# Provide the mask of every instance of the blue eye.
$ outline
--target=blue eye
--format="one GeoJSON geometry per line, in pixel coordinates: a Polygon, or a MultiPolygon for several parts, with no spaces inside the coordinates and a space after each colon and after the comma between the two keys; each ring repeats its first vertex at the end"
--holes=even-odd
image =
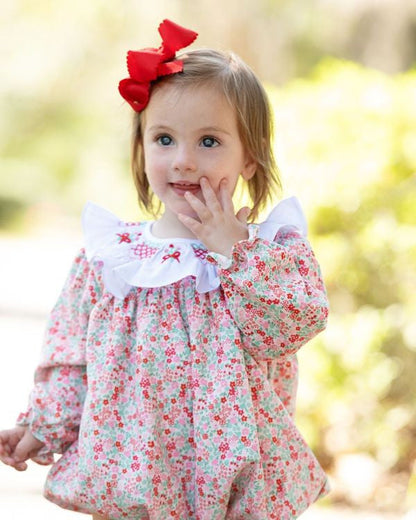
{"type": "Polygon", "coordinates": [[[201,142],[203,147],[205,147],[209,148],[218,146],[219,144],[218,140],[213,137],[211,137],[207,136],[209,137],[204,137],[201,142]]]}
{"type": "Polygon", "coordinates": [[[164,146],[168,146],[171,145],[173,141],[171,137],[167,135],[162,135],[158,137],[157,136],[157,141],[160,145],[164,146]]]}

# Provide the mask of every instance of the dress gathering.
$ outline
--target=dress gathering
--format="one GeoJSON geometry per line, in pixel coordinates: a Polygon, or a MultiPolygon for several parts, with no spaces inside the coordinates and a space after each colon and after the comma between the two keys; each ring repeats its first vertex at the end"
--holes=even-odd
{"type": "Polygon", "coordinates": [[[303,215],[295,198],[280,202],[263,224],[249,226],[250,237],[235,244],[230,259],[209,251],[196,239],[156,238],[152,233],[152,222],[126,223],[91,202],[84,210],[85,247],[79,252],[49,320],[29,408],[18,420],[45,444],[43,454],[62,454],[49,471],[44,496],[62,507],[86,513],[97,512],[112,518],[143,519],[287,519],[296,517],[328,490],[327,478],[294,423],[297,371],[296,351],[325,327],[328,310],[327,298],[317,262],[307,240],[303,215]]]}

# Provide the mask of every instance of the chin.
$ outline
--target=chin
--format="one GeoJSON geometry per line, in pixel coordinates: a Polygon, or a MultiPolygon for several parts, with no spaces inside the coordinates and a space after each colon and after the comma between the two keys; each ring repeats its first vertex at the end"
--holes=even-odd
{"type": "Polygon", "coordinates": [[[198,219],[198,217],[196,213],[189,205],[185,200],[183,204],[179,204],[173,205],[170,207],[170,211],[176,215],[181,214],[197,219],[198,219]]]}

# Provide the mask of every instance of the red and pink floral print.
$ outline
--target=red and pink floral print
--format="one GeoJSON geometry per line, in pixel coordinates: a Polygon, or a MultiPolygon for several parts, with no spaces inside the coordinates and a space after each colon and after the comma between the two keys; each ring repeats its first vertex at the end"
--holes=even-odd
{"type": "Polygon", "coordinates": [[[297,375],[296,351],[326,326],[327,300],[318,265],[306,239],[293,227],[280,227],[274,240],[256,237],[235,244],[229,267],[222,267],[218,255],[208,253],[203,245],[193,240],[152,239],[145,231],[146,224],[128,225],[117,223],[114,232],[101,236],[92,255],[78,254],[56,305],[51,314],[28,412],[20,418],[21,424],[28,424],[34,435],[45,443],[47,451],[63,454],[52,467],[45,486],[45,496],[64,508],[114,518],[164,520],[169,518],[204,520],[270,519],[284,520],[298,517],[311,503],[327,492],[327,478],[293,422],[297,375]],[[141,262],[148,268],[149,259],[168,257],[160,263],[159,286],[123,286],[127,294],[119,298],[108,289],[107,281],[122,255],[129,257],[138,271],[141,262]],[[195,274],[182,275],[167,283],[163,283],[163,265],[170,273],[191,255],[197,264],[195,274]],[[206,269],[214,270],[219,282],[216,288],[198,292],[196,280],[206,269]]]}

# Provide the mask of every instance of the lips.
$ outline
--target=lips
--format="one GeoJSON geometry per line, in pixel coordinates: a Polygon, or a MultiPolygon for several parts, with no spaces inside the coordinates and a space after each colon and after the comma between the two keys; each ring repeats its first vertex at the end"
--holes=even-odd
{"type": "Polygon", "coordinates": [[[201,188],[200,187],[199,183],[179,182],[171,182],[170,185],[175,192],[181,195],[184,195],[186,191],[187,192],[195,193],[199,192],[201,188]]]}

